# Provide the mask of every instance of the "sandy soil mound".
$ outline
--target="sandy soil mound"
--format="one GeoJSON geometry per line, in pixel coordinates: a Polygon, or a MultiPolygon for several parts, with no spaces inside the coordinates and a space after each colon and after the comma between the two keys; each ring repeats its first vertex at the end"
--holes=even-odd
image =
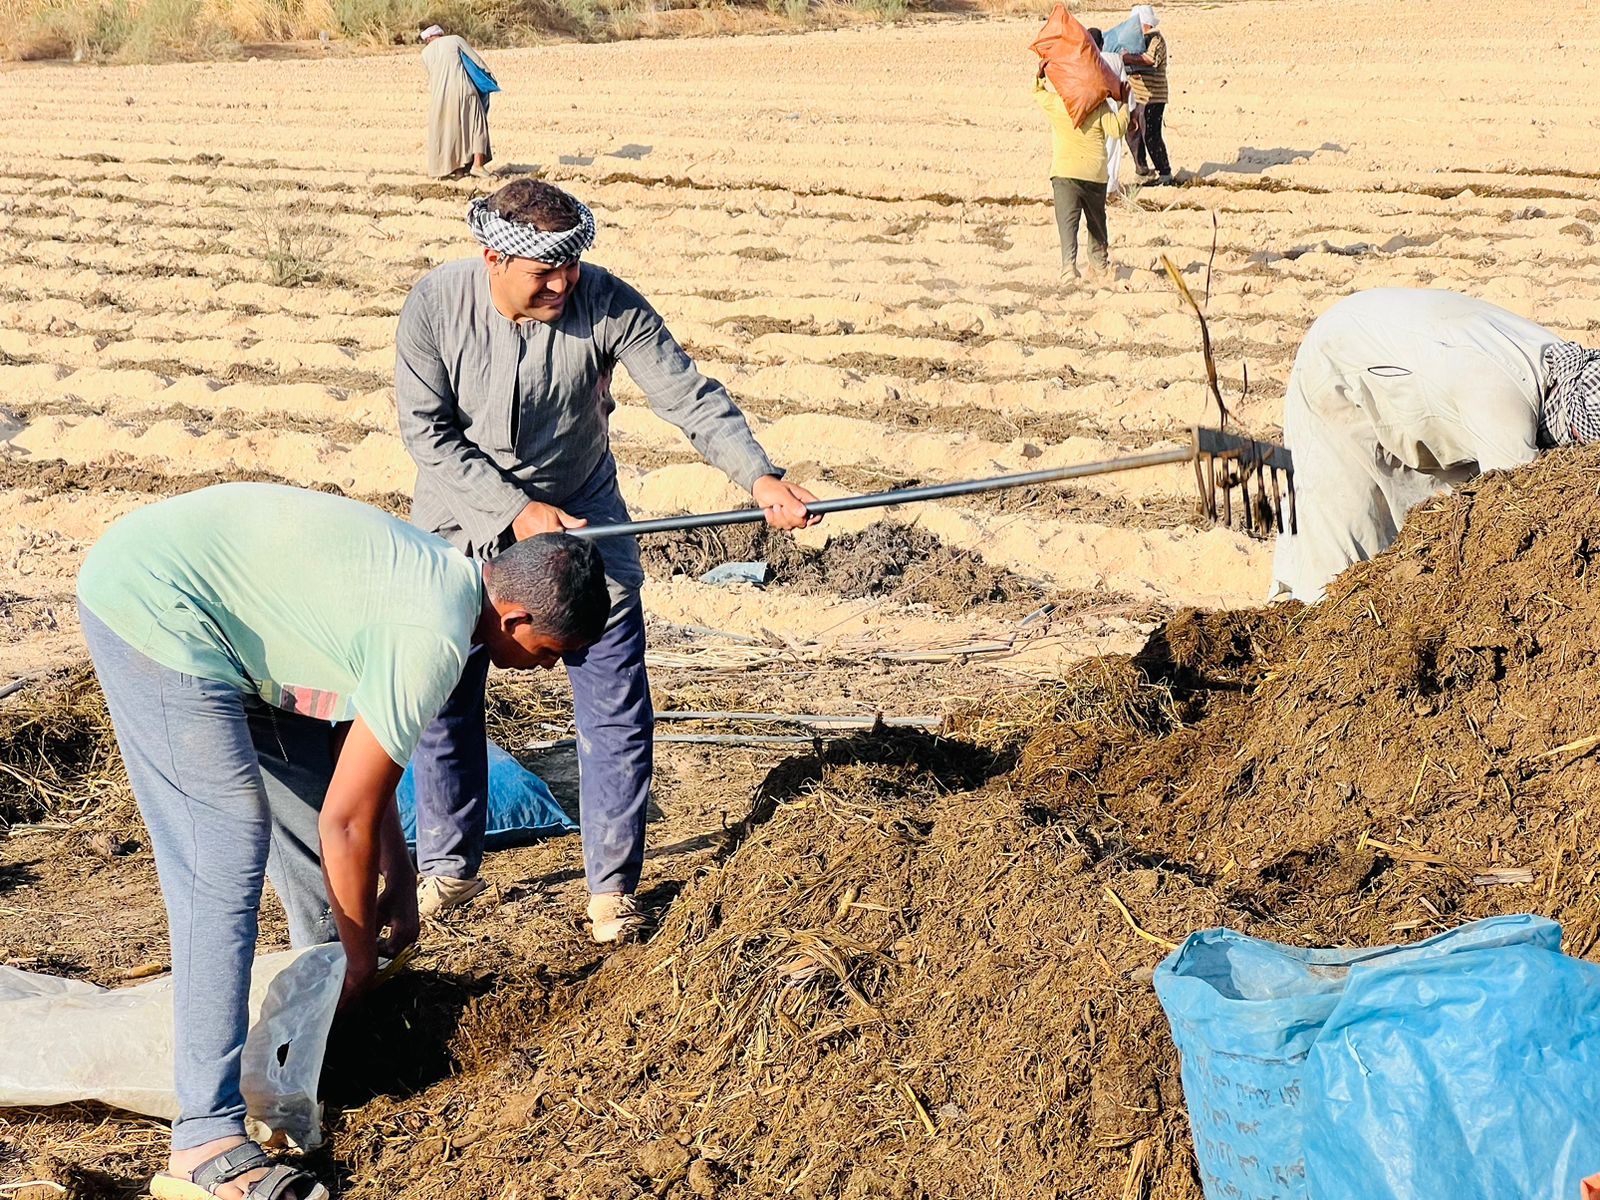
{"type": "Polygon", "coordinates": [[[950,739],[868,737],[774,771],[716,867],[688,884],[653,942],[613,958],[567,993],[538,990],[534,1020],[505,995],[471,1012],[454,1035],[460,1051],[495,1044],[510,1052],[432,1094],[433,1128],[463,1151],[448,1167],[417,1163],[412,1146],[344,1132],[340,1152],[358,1176],[427,1197],[466,1177],[484,1194],[517,1185],[607,1200],[645,1196],[1197,1196],[1171,1042],[1147,980],[1167,941],[1218,922],[1298,944],[1406,940],[1494,912],[1537,910],[1566,922],[1571,952],[1592,950],[1600,909],[1591,892],[1600,854],[1581,833],[1594,783],[1595,718],[1588,676],[1600,593],[1586,567],[1598,541],[1590,507],[1600,452],[1559,455],[1520,475],[1493,477],[1417,514],[1395,550],[1342,579],[1324,606],[1228,614],[1181,613],[1136,658],[1088,664],[1069,684],[969,716],[950,739]]]}

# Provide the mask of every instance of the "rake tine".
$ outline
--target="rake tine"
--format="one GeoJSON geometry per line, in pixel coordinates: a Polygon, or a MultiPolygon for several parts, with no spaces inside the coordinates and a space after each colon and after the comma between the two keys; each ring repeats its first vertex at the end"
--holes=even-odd
{"type": "Polygon", "coordinates": [[[1207,477],[1206,500],[1206,517],[1214,524],[1217,519],[1217,499],[1215,473],[1215,457],[1212,453],[1205,454],[1207,477]]]}
{"type": "Polygon", "coordinates": [[[1205,508],[1206,499],[1204,474],[1201,460],[1202,454],[1196,444],[1194,457],[1192,461],[1194,470],[1198,501],[1203,512],[1205,508]]]}
{"type": "Polygon", "coordinates": [[[1285,528],[1283,516],[1282,499],[1280,488],[1279,471],[1275,467],[1269,471],[1272,495],[1272,511],[1276,532],[1283,533],[1285,528]]]}
{"type": "Polygon", "coordinates": [[[1224,470],[1224,475],[1222,492],[1224,509],[1225,525],[1232,529],[1232,508],[1231,489],[1224,470]]]}
{"type": "Polygon", "coordinates": [[[1266,520],[1263,515],[1266,498],[1266,488],[1262,478],[1260,457],[1257,453],[1252,470],[1254,480],[1255,494],[1251,504],[1252,516],[1258,531],[1263,534],[1267,533],[1266,520]]]}
{"type": "Polygon", "coordinates": [[[1298,535],[1297,504],[1297,497],[1294,472],[1290,470],[1286,474],[1288,501],[1289,525],[1289,532],[1294,535],[1298,535]]]}
{"type": "Polygon", "coordinates": [[[1255,496],[1251,503],[1252,518],[1258,531],[1263,534],[1268,533],[1263,515],[1266,498],[1266,490],[1262,475],[1262,460],[1258,450],[1253,452],[1253,462],[1251,471],[1255,486],[1255,496]]]}

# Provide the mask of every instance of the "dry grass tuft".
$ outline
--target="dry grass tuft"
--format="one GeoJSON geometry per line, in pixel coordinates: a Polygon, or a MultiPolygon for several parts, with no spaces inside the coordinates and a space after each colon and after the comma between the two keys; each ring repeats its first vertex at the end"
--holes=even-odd
{"type": "Polygon", "coordinates": [[[104,698],[90,666],[80,666],[59,680],[42,682],[0,702],[0,828],[46,820],[69,824],[87,815],[101,816],[108,807],[128,801],[130,794],[104,698]]]}
{"type": "Polygon", "coordinates": [[[327,277],[337,258],[339,241],[336,231],[320,221],[308,200],[278,193],[258,204],[246,214],[245,227],[251,248],[266,266],[268,282],[281,287],[297,287],[318,282],[327,277]]]}

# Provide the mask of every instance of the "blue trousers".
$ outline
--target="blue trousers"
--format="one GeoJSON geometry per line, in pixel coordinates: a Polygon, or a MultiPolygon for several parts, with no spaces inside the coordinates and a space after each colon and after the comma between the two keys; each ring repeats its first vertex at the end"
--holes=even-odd
{"type": "Polygon", "coordinates": [[[317,820],[333,767],[330,723],[274,709],[231,685],[175,672],[142,655],[80,604],[82,627],[151,844],[168,917],[175,999],[175,1082],[180,1114],[173,1127],[173,1148],[185,1149],[244,1132],[245,1104],[240,1088],[241,1059],[247,1032],[250,977],[255,955],[263,877],[270,877],[287,912],[294,946],[337,940],[321,869],[317,820]]]}
{"type": "MultiPolygon", "coordinates": [[[[651,791],[654,716],[645,664],[645,628],[642,604],[637,590],[614,588],[612,621],[601,639],[582,654],[568,658],[566,666],[573,693],[580,777],[580,825],[589,892],[635,892],[643,865],[647,808],[651,791]]],[[[484,707],[489,658],[482,647],[474,647],[456,690],[423,736],[410,762],[415,782],[418,869],[422,875],[475,878],[481,866],[488,813],[488,775],[484,707]]]]}

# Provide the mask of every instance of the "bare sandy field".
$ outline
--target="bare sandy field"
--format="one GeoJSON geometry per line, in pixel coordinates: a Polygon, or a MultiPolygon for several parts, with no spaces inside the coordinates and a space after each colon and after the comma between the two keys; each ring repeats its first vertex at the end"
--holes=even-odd
{"type": "MultiPolygon", "coordinates": [[[[792,36],[562,47],[494,53],[496,168],[557,180],[593,205],[601,227],[593,258],[639,286],[708,371],[727,382],[774,458],[823,495],[1100,459],[1169,444],[1210,410],[1197,328],[1158,266],[1167,254],[1206,304],[1225,391],[1245,427],[1274,437],[1291,357],[1308,322],[1337,298],[1367,286],[1442,286],[1482,295],[1592,345],[1600,313],[1593,282],[1600,203],[1593,139],[1600,99],[1569,81],[1600,54],[1600,9],[1577,9],[1557,28],[1543,5],[1431,2],[1426,25],[1397,29],[1395,6],[1356,0],[1244,0],[1162,6],[1173,55],[1168,140],[1183,186],[1145,189],[1111,211],[1115,282],[1064,287],[1049,200],[1049,131],[1030,97],[1032,20],[948,21],[792,36]]],[[[0,683],[82,660],[71,596],[81,554],[120,513],[200,482],[243,476],[329,487],[403,509],[413,470],[394,429],[390,384],[394,322],[409,286],[434,264],[475,252],[463,219],[466,201],[495,182],[423,178],[423,70],[413,52],[366,58],[118,68],[30,65],[0,71],[0,683]],[[262,229],[326,243],[316,280],[292,288],[271,283],[262,229]]],[[[945,502],[899,513],[938,539],[939,554],[900,564],[910,585],[868,598],[816,585],[727,590],[661,571],[647,585],[656,684],[666,705],[942,713],[1026,676],[1055,676],[1086,654],[1134,649],[1159,617],[1183,605],[1240,606],[1263,596],[1272,544],[1197,521],[1186,471],[1172,467],[993,502],[945,502]],[[980,555],[1004,600],[924,588],[980,555]]],[[[124,803],[59,840],[48,826],[6,841],[0,960],[112,983],[165,953],[149,854],[105,862],[81,837],[99,829],[138,839],[137,815],[124,803]]],[[[464,972],[453,1013],[508,961],[581,979],[594,963],[576,926],[578,849],[568,841],[492,859],[497,905],[476,926],[432,934],[423,968],[464,972]]],[[[782,753],[737,757],[682,746],[663,756],[650,884],[663,904],[696,872],[782,753]]],[[[612,432],[630,504],[641,517],[742,501],[623,378],[612,432]]],[[[155,1159],[158,1131],[46,1114],[6,1133],[16,1162],[70,1139],[123,1193],[155,1159]]],[[[870,524],[871,514],[807,533],[811,548],[870,524]]],[[[396,1080],[395,1095],[440,1077],[396,1080]]]]}
{"type": "MultiPolygon", "coordinates": [[[[1554,52],[1579,57],[1600,47],[1600,13],[1527,41],[1544,10],[1441,4],[1427,55],[1383,33],[1391,8],[1374,3],[1171,6],[1174,89],[1169,141],[1187,187],[1147,190],[1112,212],[1116,285],[1068,290],[1060,285],[1048,192],[1048,133],[1028,94],[1031,21],[952,22],[799,36],[556,48],[498,53],[493,123],[500,171],[536,170],[586,197],[602,222],[594,259],[638,284],[695,354],[743,400],[772,455],[825,493],[1100,458],[1159,443],[1207,414],[1196,327],[1154,265],[1168,253],[1203,295],[1217,222],[1208,309],[1230,397],[1250,371],[1244,423],[1270,435],[1296,340],[1317,311],[1352,289],[1382,284],[1464,287],[1577,336],[1600,322],[1600,304],[1583,284],[1598,219],[1589,103],[1540,79],[1554,52]]],[[[11,462],[105,466],[94,485],[48,495],[13,468],[0,495],[0,675],[18,675],[76,654],[70,583],[81,552],[106,522],[190,473],[248,471],[370,495],[409,490],[413,471],[393,427],[389,387],[393,322],[408,286],[431,265],[473,251],[462,218],[465,199],[492,182],[433,183],[421,178],[422,70],[414,54],[358,59],[125,68],[30,66],[0,72],[0,390],[11,462]],[[333,230],[322,281],[290,289],[269,284],[260,224],[333,230]]],[[[1261,594],[1270,546],[1192,522],[1183,471],[1113,478],[1073,493],[1073,502],[1006,510],[954,502],[905,513],[948,543],[1059,591],[1102,593],[1110,601],[1032,631],[1031,669],[1138,638],[1122,608],[1244,602],[1261,594]]],[[[682,578],[651,584],[658,617],[746,634],[932,646],[1005,631],[980,607],[961,617],[789,595],[720,592],[682,578]]],[[[640,515],[733,503],[740,498],[624,383],[614,433],[630,499],[640,515]]]]}

